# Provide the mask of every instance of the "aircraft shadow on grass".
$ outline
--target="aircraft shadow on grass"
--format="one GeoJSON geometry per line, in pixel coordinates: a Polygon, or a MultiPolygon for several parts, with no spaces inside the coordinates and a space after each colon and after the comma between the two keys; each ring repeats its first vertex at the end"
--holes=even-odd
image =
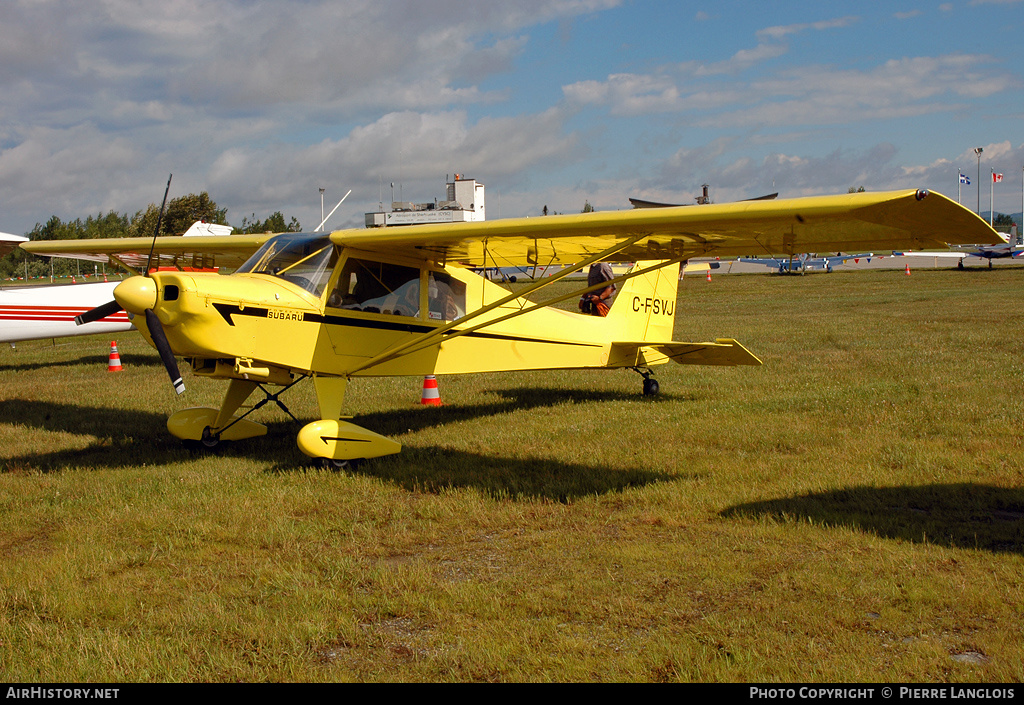
{"type": "MultiPolygon", "coordinates": [[[[24,372],[40,369],[47,369],[65,367],[72,367],[80,365],[91,365],[99,369],[105,369],[109,364],[109,355],[87,355],[78,358],[59,361],[12,364],[6,364],[0,360],[0,371],[24,372]]],[[[130,363],[134,367],[163,367],[161,360],[158,356],[133,356],[130,363]]]]}
{"type": "Polygon", "coordinates": [[[856,487],[734,506],[720,512],[723,517],[762,516],[785,522],[807,521],[826,526],[847,527],[872,533],[884,538],[963,549],[978,549],[999,553],[1024,554],[1024,489],[971,484],[933,484],[913,487],[856,487]]]}
{"type": "Polygon", "coordinates": [[[654,397],[643,397],[634,392],[580,390],[555,388],[526,387],[494,390],[488,390],[500,400],[490,403],[467,405],[447,405],[440,408],[423,408],[417,406],[359,415],[359,422],[377,433],[388,436],[485,417],[517,411],[528,413],[534,409],[558,406],[564,404],[602,403],[628,401],[640,403],[657,403],[661,401],[686,399],[688,397],[665,394],[654,397]]]}
{"type": "MultiPolygon", "coordinates": [[[[28,454],[0,460],[0,472],[58,472],[68,468],[122,468],[145,464],[159,467],[213,452],[226,457],[240,457],[263,461],[272,457],[276,463],[266,471],[277,473],[304,471],[314,462],[300,452],[293,441],[299,425],[291,421],[268,421],[268,435],[236,443],[224,443],[214,451],[185,446],[167,433],[164,414],[15,399],[0,401],[0,422],[52,431],[95,436],[98,440],[87,448],[28,454]]],[[[433,491],[455,487],[475,488],[494,496],[514,498],[541,498],[563,502],[587,495],[603,494],[654,483],[679,480],[681,475],[636,468],[614,469],[544,458],[516,459],[439,447],[406,446],[399,454],[368,461],[346,470],[350,473],[379,478],[410,490],[433,491]]],[[[636,394],[536,389],[513,389],[496,392],[504,401],[485,404],[403,409],[360,415],[360,421],[377,432],[399,436],[424,429],[521,410],[567,402],[596,402],[637,398],[636,394]]]]}

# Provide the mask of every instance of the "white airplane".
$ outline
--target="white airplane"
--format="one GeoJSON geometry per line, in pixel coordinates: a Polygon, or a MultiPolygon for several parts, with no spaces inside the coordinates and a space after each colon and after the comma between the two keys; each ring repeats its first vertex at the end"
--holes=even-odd
{"type": "Polygon", "coordinates": [[[30,286],[0,289],[0,342],[12,343],[21,341],[127,331],[133,328],[129,315],[122,311],[114,313],[98,321],[76,326],[75,318],[111,299],[113,290],[120,280],[108,282],[46,286],[30,286]]]}
{"type": "Polygon", "coordinates": [[[8,254],[16,248],[23,242],[27,242],[28,238],[11,234],[0,232],[0,256],[4,256],[8,254]]]}
{"type": "MultiPolygon", "coordinates": [[[[113,290],[121,280],[108,282],[80,283],[40,286],[0,287],[0,342],[12,343],[24,341],[96,334],[110,334],[133,330],[130,314],[118,311],[97,321],[76,325],[75,318],[111,300],[113,290]]],[[[231,227],[197,221],[183,235],[189,237],[230,235],[231,227]]],[[[29,239],[0,232],[0,257],[29,239]]]]}
{"type": "MultiPolygon", "coordinates": [[[[780,274],[801,274],[807,270],[822,269],[830,274],[834,267],[849,261],[859,262],[861,258],[869,262],[875,257],[874,253],[868,253],[849,255],[838,254],[834,256],[817,257],[806,253],[788,258],[756,258],[742,257],[737,259],[738,262],[760,265],[776,270],[780,274]]],[[[883,255],[877,255],[880,259],[883,255]]]]}
{"type": "MultiPolygon", "coordinates": [[[[994,245],[981,245],[972,250],[959,251],[911,251],[893,252],[893,256],[942,258],[943,259],[958,259],[958,269],[964,269],[964,259],[968,257],[975,257],[987,259],[989,268],[992,268],[992,259],[1015,258],[1024,256],[1024,248],[1011,243],[1011,239],[1001,233],[996,233],[1005,242],[994,245]]],[[[1016,228],[1010,233],[1014,236],[1012,242],[1016,242],[1016,228]]]]}

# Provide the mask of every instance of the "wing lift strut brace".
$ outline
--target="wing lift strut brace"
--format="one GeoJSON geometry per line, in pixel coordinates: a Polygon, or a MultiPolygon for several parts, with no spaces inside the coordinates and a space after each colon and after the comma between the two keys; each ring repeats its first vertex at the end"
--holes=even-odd
{"type": "Polygon", "coordinates": [[[450,322],[422,336],[384,351],[347,372],[351,374],[395,358],[414,353],[432,346],[440,339],[458,337],[553,304],[603,288],[611,284],[617,284],[687,259],[691,255],[685,255],[662,261],[657,264],[638,271],[632,271],[608,281],[537,303],[497,318],[449,333],[454,326],[463,326],[469,321],[484,315],[517,299],[523,298],[570,275],[580,271],[592,264],[625,250],[649,234],[641,233],[616,244],[611,247],[536,283],[481,308],[456,321],[450,322]]]}
{"type": "MultiPolygon", "coordinates": [[[[297,423],[298,419],[278,397],[303,380],[307,379],[311,375],[302,375],[273,394],[260,383],[252,383],[264,393],[264,399],[256,403],[243,414],[234,418],[228,423],[214,432],[207,426],[203,431],[203,443],[209,445],[215,445],[218,441],[221,434],[228,429],[265,405],[272,401],[297,423]]],[[[229,394],[225,402],[225,407],[220,412],[221,416],[232,414],[253,389],[253,387],[240,387],[247,390],[235,403],[230,401],[232,394],[229,386],[229,394]]],[[[246,382],[243,380],[233,380],[231,384],[246,382]]]]}

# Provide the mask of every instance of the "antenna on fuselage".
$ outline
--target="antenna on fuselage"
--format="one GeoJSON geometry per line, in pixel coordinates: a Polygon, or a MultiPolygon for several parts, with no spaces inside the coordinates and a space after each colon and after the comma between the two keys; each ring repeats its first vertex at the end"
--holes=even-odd
{"type": "Polygon", "coordinates": [[[342,198],[338,203],[332,210],[314,230],[315,233],[321,230],[326,222],[348,196],[352,192],[351,188],[342,198]]]}
{"type": "Polygon", "coordinates": [[[159,234],[162,221],[162,217],[165,209],[171,181],[173,174],[170,174],[165,190],[163,201],[158,216],[158,218],[151,245],[151,249],[147,258],[146,268],[144,274],[145,276],[149,276],[150,268],[156,240],[159,234]]]}

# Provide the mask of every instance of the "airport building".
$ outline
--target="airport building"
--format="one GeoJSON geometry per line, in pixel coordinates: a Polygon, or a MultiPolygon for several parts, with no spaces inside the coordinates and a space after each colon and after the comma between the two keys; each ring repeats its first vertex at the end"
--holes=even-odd
{"type": "Polygon", "coordinates": [[[394,201],[389,212],[384,211],[365,213],[365,224],[366,228],[399,226],[432,223],[476,222],[485,220],[485,186],[474,179],[465,178],[460,174],[456,174],[453,181],[447,183],[446,200],[423,203],[394,201]]]}

